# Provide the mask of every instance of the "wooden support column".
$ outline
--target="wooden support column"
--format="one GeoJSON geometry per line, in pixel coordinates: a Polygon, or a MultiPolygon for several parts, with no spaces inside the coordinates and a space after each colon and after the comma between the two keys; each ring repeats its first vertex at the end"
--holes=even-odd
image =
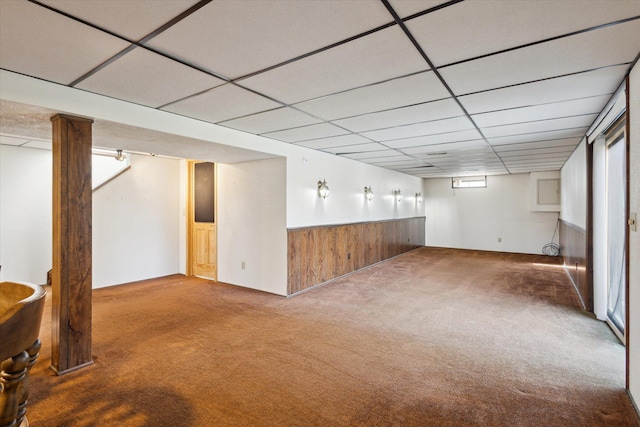
{"type": "Polygon", "coordinates": [[[91,128],[94,120],[58,114],[51,118],[53,126],[53,257],[52,280],[52,345],[51,368],[59,375],[75,370],[93,363],[91,354],[92,278],[92,203],[91,158],[92,135],[91,128]]]}

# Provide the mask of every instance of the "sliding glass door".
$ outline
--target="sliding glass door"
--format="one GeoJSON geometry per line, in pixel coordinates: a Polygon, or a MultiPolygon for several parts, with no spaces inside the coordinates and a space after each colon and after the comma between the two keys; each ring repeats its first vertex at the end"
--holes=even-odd
{"type": "Polygon", "coordinates": [[[607,136],[606,173],[607,182],[606,190],[607,242],[607,317],[612,326],[619,334],[620,338],[624,339],[625,331],[626,245],[626,148],[623,128],[607,136]]]}

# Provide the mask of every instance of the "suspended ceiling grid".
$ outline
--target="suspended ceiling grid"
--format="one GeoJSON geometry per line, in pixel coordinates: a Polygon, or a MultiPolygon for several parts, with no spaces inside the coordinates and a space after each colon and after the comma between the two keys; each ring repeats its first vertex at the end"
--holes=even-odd
{"type": "MultiPolygon", "coordinates": [[[[318,1],[246,0],[240,1],[144,0],[120,2],[96,0],[5,0],[0,3],[0,68],[18,73],[337,155],[422,177],[517,173],[560,169],[621,82],[640,51],[640,0],[490,0],[441,1],[433,0],[328,0],[318,1]]],[[[150,142],[144,151],[162,153],[165,144],[150,142]]]]}

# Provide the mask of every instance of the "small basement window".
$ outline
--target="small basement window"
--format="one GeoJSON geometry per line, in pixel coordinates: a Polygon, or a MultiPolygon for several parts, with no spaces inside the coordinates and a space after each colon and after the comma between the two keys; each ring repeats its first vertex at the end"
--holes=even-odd
{"type": "Polygon", "coordinates": [[[486,188],[486,176],[472,176],[468,177],[456,177],[452,178],[452,188],[486,188]]]}

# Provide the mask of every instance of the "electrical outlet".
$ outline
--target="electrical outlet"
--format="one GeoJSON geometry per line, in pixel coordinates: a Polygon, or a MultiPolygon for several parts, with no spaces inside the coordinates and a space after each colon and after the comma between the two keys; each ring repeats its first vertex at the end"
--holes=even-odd
{"type": "Polygon", "coordinates": [[[500,237],[499,236],[497,240],[499,244],[500,243],[502,242],[502,238],[500,237]]]}
{"type": "Polygon", "coordinates": [[[630,215],[630,217],[628,221],[628,224],[630,228],[630,231],[637,231],[637,213],[635,212],[631,212],[630,215]]]}
{"type": "Polygon", "coordinates": [[[241,269],[244,270],[245,270],[246,265],[244,260],[243,262],[242,260],[241,265],[241,269]]]}

